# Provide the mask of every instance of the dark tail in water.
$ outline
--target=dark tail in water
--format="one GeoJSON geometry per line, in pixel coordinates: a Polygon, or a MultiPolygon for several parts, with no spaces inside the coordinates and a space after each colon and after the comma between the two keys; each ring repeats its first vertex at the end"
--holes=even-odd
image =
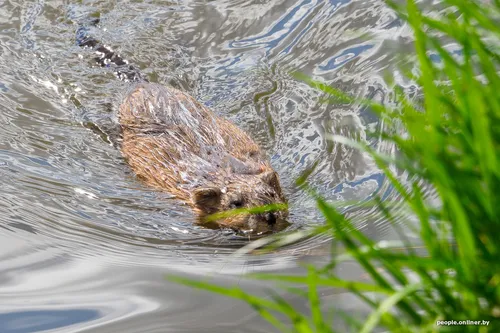
{"type": "Polygon", "coordinates": [[[80,24],[76,34],[76,39],[77,45],[83,48],[90,48],[96,51],[96,55],[95,60],[98,65],[102,67],[113,67],[115,70],[115,75],[121,80],[128,82],[133,82],[148,81],[143,78],[139,70],[133,66],[129,65],[128,61],[124,59],[110,48],[89,35],[90,28],[97,26],[100,20],[97,18],[90,21],[86,24],[80,24]]]}

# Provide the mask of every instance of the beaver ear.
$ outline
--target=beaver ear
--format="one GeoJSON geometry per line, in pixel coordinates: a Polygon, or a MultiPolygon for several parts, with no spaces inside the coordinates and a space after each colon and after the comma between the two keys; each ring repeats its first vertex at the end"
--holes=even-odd
{"type": "Polygon", "coordinates": [[[209,187],[205,188],[201,188],[194,190],[193,197],[193,201],[196,207],[208,211],[212,209],[209,209],[220,204],[222,191],[216,187],[209,187]]]}
{"type": "Polygon", "coordinates": [[[261,176],[262,181],[270,186],[274,189],[279,192],[280,191],[280,187],[279,180],[277,173],[274,171],[270,171],[263,173],[261,176]]]}

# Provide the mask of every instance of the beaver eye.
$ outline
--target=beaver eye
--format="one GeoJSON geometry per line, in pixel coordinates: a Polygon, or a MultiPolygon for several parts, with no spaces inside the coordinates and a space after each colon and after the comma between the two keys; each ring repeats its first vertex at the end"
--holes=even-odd
{"type": "Polygon", "coordinates": [[[232,200],[230,203],[231,208],[242,208],[243,206],[243,200],[239,199],[234,199],[236,200],[232,200]]]}

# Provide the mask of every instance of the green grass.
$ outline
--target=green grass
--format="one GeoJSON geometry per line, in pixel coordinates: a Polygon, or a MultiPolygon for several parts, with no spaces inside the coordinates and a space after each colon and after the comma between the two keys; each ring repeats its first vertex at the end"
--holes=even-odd
{"type": "MultiPolygon", "coordinates": [[[[390,108],[368,100],[358,101],[333,88],[299,75],[303,79],[335,100],[349,101],[366,104],[387,124],[385,132],[376,134],[398,146],[397,158],[381,154],[364,142],[354,142],[336,135],[332,139],[368,152],[385,175],[418,222],[418,230],[427,256],[416,255],[409,244],[405,253],[375,243],[354,227],[355,221],[348,221],[336,207],[315,194],[304,177],[297,182],[315,198],[327,225],[320,231],[330,233],[345,249],[345,253],[334,257],[329,265],[322,267],[309,267],[306,276],[291,276],[260,274],[252,277],[303,287],[302,297],[309,302],[311,313],[300,313],[278,296],[264,299],[246,293],[238,288],[217,287],[209,283],[170,278],[182,283],[246,301],[268,321],[284,332],[333,332],[332,323],[321,304],[317,288],[342,288],[355,295],[373,309],[367,318],[358,319],[344,313],[344,320],[351,324],[351,331],[371,332],[376,328],[392,332],[500,332],[500,77],[498,73],[500,62],[500,1],[496,0],[487,5],[485,1],[444,0],[440,5],[440,16],[425,12],[412,0],[390,4],[413,29],[416,61],[418,65],[418,74],[406,71],[406,75],[422,88],[422,96],[410,101],[402,89],[392,84],[399,106],[390,108]],[[346,281],[336,275],[334,267],[347,258],[356,260],[370,278],[370,282],[346,281]],[[436,326],[438,320],[488,320],[490,326],[436,326]],[[423,183],[434,189],[440,201],[439,205],[431,205],[424,197],[423,183]],[[449,53],[443,41],[455,43],[461,51],[459,55],[449,53]],[[399,180],[392,166],[407,173],[410,185],[399,180]],[[398,135],[402,125],[407,136],[398,135]],[[430,55],[438,55],[440,60],[436,61],[430,55]],[[282,321],[283,315],[290,320],[282,321]]],[[[390,204],[376,197],[373,202],[390,222],[403,218],[393,214],[390,204]]]]}

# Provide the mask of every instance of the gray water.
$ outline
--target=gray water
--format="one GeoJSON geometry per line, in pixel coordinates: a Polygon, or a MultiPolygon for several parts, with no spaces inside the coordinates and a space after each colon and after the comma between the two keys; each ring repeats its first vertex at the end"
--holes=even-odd
{"type": "MultiPolygon", "coordinates": [[[[109,70],[92,67],[92,54],[75,46],[76,20],[96,11],[101,14],[101,26],[92,32],[143,71],[150,81],[177,86],[246,130],[266,151],[280,176],[291,206],[292,229],[306,230],[323,223],[311,197],[294,186],[294,180],[316,161],[320,161],[309,182],[331,202],[363,202],[377,195],[392,202],[400,199],[368,156],[327,140],[330,133],[369,140],[371,145],[390,154],[395,149],[366,136],[366,132],[384,126],[370,111],[356,104],[324,104],[318,92],[289,74],[296,70],[355,95],[390,103],[392,98],[383,80],[385,71],[397,74],[398,54],[412,49],[409,30],[381,0],[350,1],[344,0],[84,1],[0,0],[0,333],[55,332],[269,332],[274,330],[244,303],[167,282],[164,275],[169,274],[239,286],[268,298],[270,287],[299,308],[307,312],[305,301],[268,283],[249,280],[242,275],[257,271],[297,273],[302,262],[322,264],[328,259],[330,238],[319,235],[265,255],[232,256],[235,250],[249,242],[229,232],[208,230],[193,226],[191,213],[167,194],[150,189],[137,180],[109,139],[116,128],[116,110],[128,84],[115,79],[109,70]]],[[[346,207],[345,213],[356,219],[358,227],[375,240],[397,239],[389,223],[373,209],[346,207]]],[[[327,308],[364,312],[362,304],[343,290],[325,290],[321,296],[327,308]]],[[[365,276],[354,263],[346,263],[337,269],[340,276],[361,279],[365,276]]]]}

